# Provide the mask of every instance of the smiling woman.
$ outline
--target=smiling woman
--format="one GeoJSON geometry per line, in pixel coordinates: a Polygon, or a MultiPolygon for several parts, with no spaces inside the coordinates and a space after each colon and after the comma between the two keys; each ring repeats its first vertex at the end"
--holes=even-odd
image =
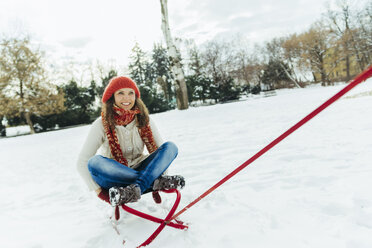
{"type": "Polygon", "coordinates": [[[116,106],[117,106],[124,109],[125,110],[130,110],[134,106],[135,100],[135,92],[133,89],[129,88],[123,88],[119,90],[118,90],[114,93],[114,97],[116,106]]]}
{"type": "MultiPolygon", "coordinates": [[[[102,99],[103,104],[101,116],[93,123],[85,143],[80,153],[77,164],[78,171],[88,186],[90,190],[95,190],[100,198],[114,206],[137,201],[143,193],[162,190],[182,188],[185,184],[183,176],[168,176],[163,174],[176,157],[178,152],[176,145],[171,142],[163,142],[155,125],[150,118],[147,108],[141,99],[140,92],[135,82],[127,77],[114,77],[110,82],[104,92],[102,99]],[[149,154],[145,156],[144,151],[145,145],[149,154]],[[99,149],[99,155],[95,154],[99,149]]],[[[154,194],[154,199],[159,195],[154,194]]]]}

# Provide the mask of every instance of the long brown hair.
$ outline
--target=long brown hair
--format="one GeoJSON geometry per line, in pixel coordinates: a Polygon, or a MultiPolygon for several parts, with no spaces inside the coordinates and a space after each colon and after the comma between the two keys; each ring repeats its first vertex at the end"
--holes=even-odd
{"type": "MultiPolygon", "coordinates": [[[[146,106],[143,101],[139,98],[135,98],[135,103],[132,109],[138,108],[140,111],[140,113],[136,115],[136,119],[137,127],[140,128],[147,126],[149,123],[149,112],[146,106]]],[[[115,130],[115,123],[114,112],[113,108],[115,100],[114,99],[114,95],[113,95],[105,102],[107,103],[103,103],[102,110],[104,113],[105,118],[111,130],[115,130]]]]}

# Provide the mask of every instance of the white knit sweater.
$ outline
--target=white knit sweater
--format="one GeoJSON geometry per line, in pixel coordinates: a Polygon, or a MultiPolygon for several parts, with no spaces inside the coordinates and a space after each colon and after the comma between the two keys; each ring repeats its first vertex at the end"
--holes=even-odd
{"type": "MultiPolygon", "coordinates": [[[[102,122],[101,117],[100,117],[92,123],[90,131],[80,152],[77,163],[77,169],[90,190],[98,190],[100,187],[93,179],[88,169],[88,161],[93,155],[99,154],[108,158],[113,158],[102,122]]],[[[140,136],[139,131],[136,125],[136,121],[134,120],[126,126],[116,126],[116,132],[124,157],[127,159],[129,168],[135,168],[149,155],[144,153],[144,148],[145,146],[140,136]]],[[[155,142],[158,147],[163,143],[162,139],[154,122],[150,118],[150,125],[155,142]]]]}

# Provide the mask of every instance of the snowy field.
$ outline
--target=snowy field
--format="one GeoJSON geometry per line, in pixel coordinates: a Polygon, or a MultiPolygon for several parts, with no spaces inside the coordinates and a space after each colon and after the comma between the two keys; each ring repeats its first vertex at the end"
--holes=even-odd
{"type": "MultiPolygon", "coordinates": [[[[149,247],[212,247],[216,248],[239,247],[267,248],[274,247],[299,248],[305,247],[318,248],[372,248],[372,114],[372,96],[366,93],[372,91],[372,79],[354,88],[349,94],[338,101],[215,191],[179,217],[190,224],[188,232],[167,227],[149,247]]],[[[109,219],[113,209],[87,190],[76,170],[74,163],[89,129],[89,125],[70,129],[32,135],[0,139],[1,188],[0,195],[0,248],[29,247],[33,248],[52,247],[82,247],[91,248],[122,247],[122,238],[114,230],[109,219]]],[[[181,209],[330,97],[346,85],[338,85],[331,87],[314,87],[303,89],[279,90],[275,96],[255,99],[250,98],[246,101],[190,109],[186,111],[173,111],[152,115],[164,139],[173,141],[179,146],[179,155],[169,170],[169,174],[183,174],[188,182],[182,192],[181,209]]],[[[123,213],[118,228],[127,241],[124,247],[134,247],[140,244],[156,229],[158,225],[123,213]]],[[[154,204],[150,195],[146,195],[138,202],[130,206],[163,218],[174,199],[173,195],[164,197],[161,207],[154,204]]]]}

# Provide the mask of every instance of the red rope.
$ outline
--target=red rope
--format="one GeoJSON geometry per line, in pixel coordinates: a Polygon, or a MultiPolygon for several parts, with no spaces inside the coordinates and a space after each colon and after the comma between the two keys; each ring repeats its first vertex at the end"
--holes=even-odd
{"type": "Polygon", "coordinates": [[[173,220],[183,213],[198,202],[209,194],[224,183],[257,159],[273,147],[284,139],[318,114],[330,105],[340,98],[354,87],[367,79],[372,76],[372,66],[369,66],[366,70],[361,73],[356,77],[345,87],[340,91],[320,106],[289,129],[265,147],[225,177],[192,202],[185,207],[171,218],[170,221],[173,220]]]}
{"type": "MultiPolygon", "coordinates": [[[[162,223],[166,220],[162,219],[161,219],[139,211],[129,207],[125,205],[122,205],[122,208],[129,213],[156,223],[162,223]]],[[[176,220],[177,223],[170,222],[166,224],[171,227],[173,227],[179,229],[186,229],[189,227],[185,225],[184,225],[182,221],[178,221],[176,220]]]]}
{"type": "Polygon", "coordinates": [[[182,229],[187,229],[188,227],[181,222],[176,220],[177,224],[170,221],[172,216],[175,212],[180,202],[181,196],[178,190],[177,189],[173,189],[171,190],[164,190],[161,192],[168,193],[176,193],[177,196],[174,204],[165,219],[161,219],[144,213],[129,207],[125,205],[122,205],[122,208],[128,212],[135,215],[140,217],[160,224],[160,225],[148,239],[139,246],[137,247],[142,247],[147,245],[151,243],[159,234],[164,228],[167,225],[175,228],[182,229]]]}

